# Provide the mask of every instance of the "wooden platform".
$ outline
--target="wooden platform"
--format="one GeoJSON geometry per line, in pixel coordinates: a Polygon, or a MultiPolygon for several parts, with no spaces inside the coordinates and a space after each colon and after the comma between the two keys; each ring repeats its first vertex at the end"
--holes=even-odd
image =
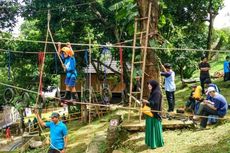
{"type": "MultiPolygon", "coordinates": [[[[162,123],[163,127],[163,129],[176,129],[189,128],[193,128],[194,126],[193,122],[191,121],[185,121],[185,122],[178,120],[173,120],[163,119],[162,123]]],[[[141,123],[137,120],[138,121],[133,121],[129,122],[125,121],[121,124],[121,126],[129,131],[144,131],[145,129],[145,120],[142,120],[141,123]]]]}

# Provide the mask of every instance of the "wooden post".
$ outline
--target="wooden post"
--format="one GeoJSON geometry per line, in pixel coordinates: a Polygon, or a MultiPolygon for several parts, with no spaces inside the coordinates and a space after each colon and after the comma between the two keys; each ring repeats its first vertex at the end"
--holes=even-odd
{"type": "MultiPolygon", "coordinates": [[[[134,37],[133,41],[132,56],[132,64],[131,68],[130,81],[130,95],[132,95],[131,92],[132,94],[133,84],[133,75],[134,67],[133,63],[134,65],[135,53],[136,40],[137,26],[137,21],[135,17],[135,22],[134,37]]],[[[130,110],[132,103],[132,98],[133,97],[129,96],[129,108],[128,121],[130,121],[131,110],[130,110]]]]}
{"type": "MultiPolygon", "coordinates": [[[[129,108],[128,121],[130,121],[130,110],[132,102],[132,99],[133,93],[140,94],[140,98],[139,96],[140,101],[142,100],[143,96],[144,83],[145,73],[146,60],[148,44],[149,33],[149,29],[150,19],[152,3],[150,2],[149,4],[148,17],[144,17],[139,19],[137,18],[135,18],[135,24],[134,37],[132,51],[132,61],[131,68],[130,83],[129,108]],[[133,78],[134,64],[142,64],[142,70],[141,83],[141,87],[140,92],[132,92],[133,86],[133,78]],[[141,34],[140,35],[140,42],[141,46],[144,46],[144,48],[141,48],[141,54],[142,60],[138,61],[135,61],[136,42],[137,37],[138,36],[135,35],[141,34]],[[137,32],[138,25],[137,22],[142,20],[147,20],[147,24],[146,31],[143,31],[137,32]],[[147,34],[145,35],[144,44],[142,42],[143,37],[143,33],[147,34]]],[[[142,111],[141,113],[142,103],[140,103],[139,116],[139,120],[141,123],[141,119],[142,111]]],[[[136,104],[135,102],[135,106],[136,108],[136,104]]]]}
{"type": "MultiPolygon", "coordinates": [[[[92,93],[91,86],[91,72],[89,75],[89,102],[91,105],[91,100],[92,96],[91,98],[92,93]]],[[[88,33],[89,41],[89,66],[90,66],[92,61],[91,60],[91,42],[90,33],[88,33]]],[[[91,123],[91,106],[89,106],[89,123],[91,123]]]]}
{"type": "MultiPolygon", "coordinates": [[[[152,3],[150,2],[149,4],[148,17],[147,21],[146,34],[144,47],[143,52],[143,57],[142,70],[141,87],[140,100],[142,100],[143,96],[144,81],[145,75],[145,74],[146,58],[148,45],[149,31],[149,27],[150,19],[151,11],[152,3]]],[[[141,123],[141,119],[142,111],[141,113],[142,104],[141,102],[141,106],[139,110],[139,120],[141,123]]]]}

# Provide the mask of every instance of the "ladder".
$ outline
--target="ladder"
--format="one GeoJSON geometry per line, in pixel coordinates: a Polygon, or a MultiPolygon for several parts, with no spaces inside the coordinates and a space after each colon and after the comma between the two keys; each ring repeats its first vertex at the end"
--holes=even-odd
{"type": "Polygon", "coordinates": [[[131,73],[130,78],[130,85],[129,104],[129,111],[128,120],[129,122],[130,118],[132,103],[133,99],[135,101],[134,105],[136,108],[137,98],[135,98],[135,95],[140,95],[138,96],[140,108],[139,111],[139,121],[141,121],[141,115],[142,115],[141,111],[142,105],[141,101],[143,97],[144,79],[145,73],[146,59],[147,51],[149,36],[149,28],[151,11],[152,3],[150,3],[149,6],[148,12],[148,16],[146,17],[139,18],[135,18],[135,25],[133,42],[132,53],[131,73]],[[133,82],[135,78],[133,78],[134,74],[134,68],[138,66],[138,64],[141,68],[142,75],[141,73],[140,77],[141,83],[140,90],[138,91],[133,91],[133,82]],[[140,23],[140,21],[144,22],[148,22],[147,23],[145,31],[138,31],[138,23],[140,23]],[[141,57],[140,61],[135,61],[136,53],[138,51],[139,51],[141,55],[141,57]],[[140,48],[136,48],[137,39],[139,36],[140,40],[141,50],[140,48]]]}

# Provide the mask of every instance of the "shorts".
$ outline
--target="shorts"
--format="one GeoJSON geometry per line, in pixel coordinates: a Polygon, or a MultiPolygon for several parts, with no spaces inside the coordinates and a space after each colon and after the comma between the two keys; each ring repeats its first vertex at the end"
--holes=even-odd
{"type": "Polygon", "coordinates": [[[74,87],[76,84],[76,77],[69,77],[65,79],[65,85],[70,87],[74,87]]]}
{"type": "Polygon", "coordinates": [[[50,148],[48,151],[48,153],[61,153],[59,152],[61,151],[64,149],[60,149],[58,150],[50,148]],[[60,151],[59,151],[59,150],[60,150],[60,151]]]}

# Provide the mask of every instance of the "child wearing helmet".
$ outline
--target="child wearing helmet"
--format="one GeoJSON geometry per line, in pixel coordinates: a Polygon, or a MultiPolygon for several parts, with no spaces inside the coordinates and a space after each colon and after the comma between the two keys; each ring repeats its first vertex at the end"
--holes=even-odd
{"type": "Polygon", "coordinates": [[[59,54],[63,60],[64,62],[64,70],[66,73],[65,86],[66,84],[66,91],[65,95],[62,99],[66,100],[70,100],[72,98],[74,100],[76,100],[76,87],[75,89],[77,75],[76,66],[76,61],[74,56],[74,52],[73,51],[70,43],[67,43],[66,47],[61,48],[61,43],[58,43],[58,50],[59,54]]]}

